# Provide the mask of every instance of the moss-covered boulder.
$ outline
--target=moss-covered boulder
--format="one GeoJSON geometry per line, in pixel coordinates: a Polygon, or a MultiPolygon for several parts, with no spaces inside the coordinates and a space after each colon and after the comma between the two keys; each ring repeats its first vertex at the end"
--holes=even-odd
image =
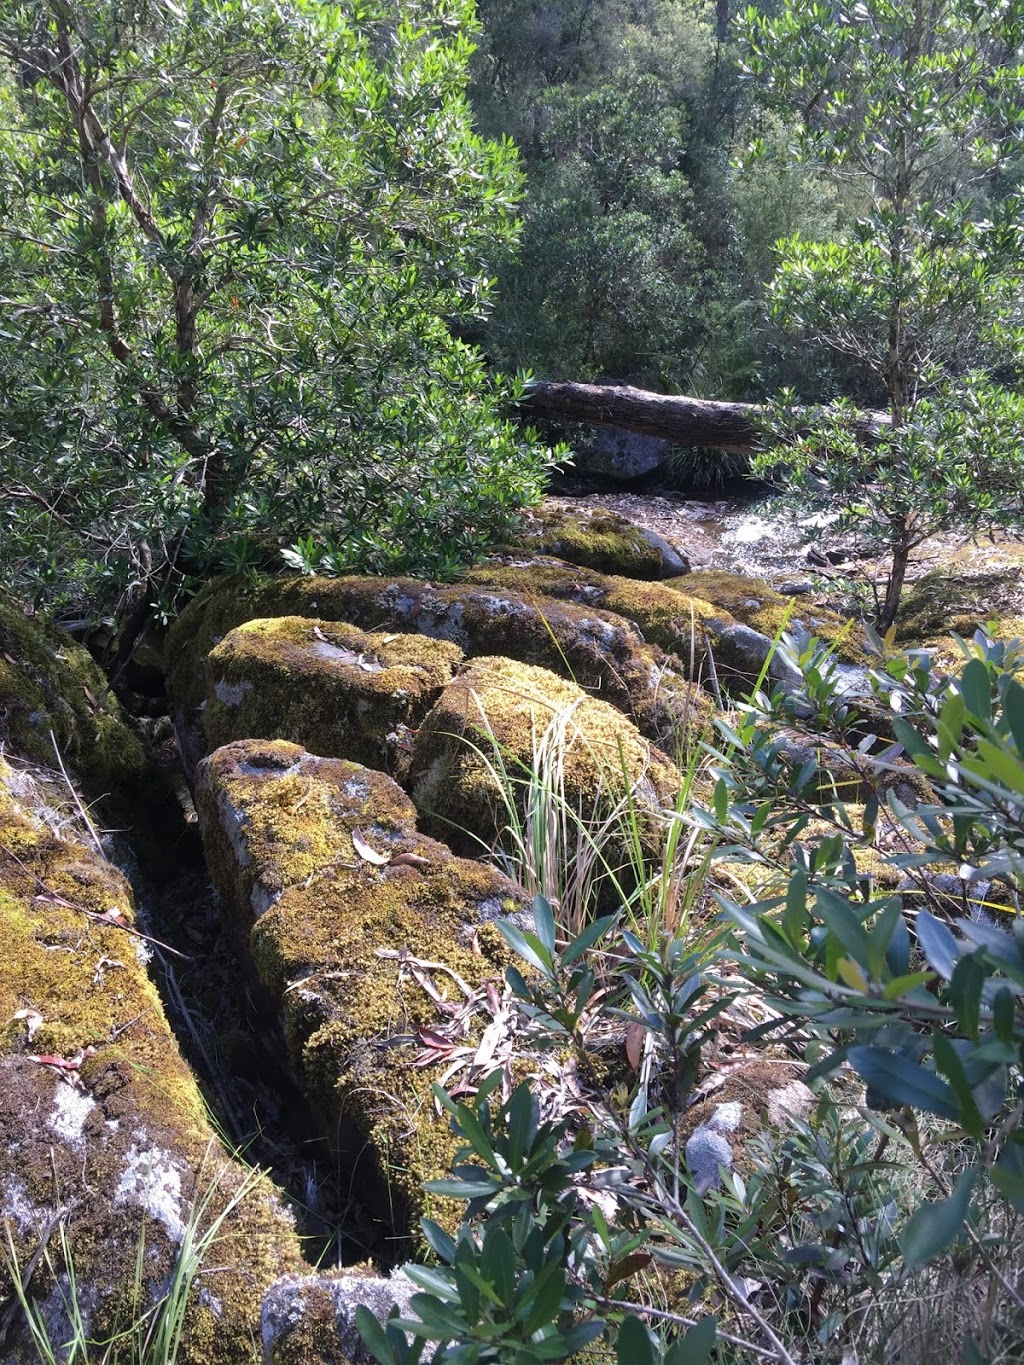
{"type": "MultiPolygon", "coordinates": [[[[490,846],[508,822],[508,808],[497,772],[503,769],[521,795],[523,781],[541,767],[542,779],[556,783],[568,808],[599,824],[622,804],[628,792],[640,826],[673,800],[682,780],[678,769],[664,754],[648,742],[619,711],[546,670],[499,657],[475,659],[447,688],[417,732],[409,781],[414,800],[432,828],[468,851],[490,846]]],[[[605,831],[607,856],[614,857],[614,831],[605,831]]]]}
{"type": "Polygon", "coordinates": [[[943,559],[940,566],[921,575],[905,589],[897,621],[897,638],[904,643],[920,644],[936,637],[949,637],[952,632],[969,638],[977,628],[994,619],[1005,622],[999,633],[1012,632],[1012,623],[1024,616],[1024,545],[1012,542],[983,547],[968,546],[943,559]]]}
{"type": "Polygon", "coordinates": [[[142,745],[127,723],[102,671],[84,648],[64,632],[37,617],[29,617],[15,601],[0,597],[0,749],[52,768],[57,762],[54,743],[61,759],[79,780],[89,799],[123,795],[141,782],[145,764],[142,745]]]}
{"type": "Polygon", "coordinates": [[[788,617],[788,629],[801,628],[834,646],[837,659],[845,663],[863,665],[865,661],[863,632],[854,623],[826,608],[817,606],[802,597],[792,598],[776,590],[764,580],[722,570],[696,570],[671,581],[671,586],[688,595],[704,600],[725,611],[737,621],[773,640],[788,617]]]}
{"type": "Polygon", "coordinates": [[[660,535],[604,508],[589,508],[581,503],[570,508],[554,503],[548,503],[524,515],[524,527],[516,539],[516,547],[537,553],[555,556],[571,563],[622,576],[651,580],[671,577],[687,571],[689,565],[684,555],[660,535]]]}
{"type": "Polygon", "coordinates": [[[225,745],[199,766],[197,804],[211,870],[267,1008],[282,1023],[299,1082],[322,1117],[324,1134],[360,1188],[360,1200],[379,1220],[382,1251],[393,1251],[390,1236],[410,1232],[424,1206],[423,1181],[446,1173],[454,1150],[448,1123],[434,1111],[431,1081],[504,1060],[493,1028],[487,1056],[479,1048],[486,1025],[495,1023],[507,950],[492,920],[523,907],[523,893],[492,868],[455,858],[449,849],[416,832],[414,806],[388,777],[344,760],[319,758],[288,742],[248,741],[225,745]]]}
{"type": "Polygon", "coordinates": [[[499,654],[560,673],[624,711],[648,737],[671,746],[696,721],[702,725],[710,709],[707,698],[686,679],[683,664],[660,648],[646,643],[636,627],[615,613],[506,589],[464,584],[436,587],[419,580],[347,577],[322,579],[287,576],[256,586],[234,579],[216,581],[198,596],[175,623],[169,638],[171,694],[177,706],[179,732],[187,732],[205,695],[205,657],[232,628],[247,620],[292,615],[353,624],[365,630],[419,634],[454,643],[468,656],[499,654]]]}
{"type": "MultiPolygon", "coordinates": [[[[273,1280],[303,1266],[294,1227],[269,1184],[227,1156],[217,1139],[146,971],[147,942],[135,931],[131,891],[121,875],[94,851],[56,836],[48,825],[12,797],[5,767],[0,762],[0,930],[6,965],[0,977],[0,1202],[14,1257],[55,1344],[69,1340],[71,1304],[76,1302],[91,1340],[102,1340],[154,1305],[165,1292],[193,1222],[202,1233],[232,1202],[209,1260],[218,1273],[199,1276],[187,1301],[181,1365],[240,1365],[257,1361],[262,1293],[273,1280]],[[141,1297],[132,1290],[137,1264],[141,1267],[141,1297]]],[[[20,1312],[12,1313],[1,1355],[10,1364],[39,1360],[20,1312]]],[[[11,1264],[0,1262],[0,1293],[11,1302],[11,1264]]]]}
{"type": "Polygon", "coordinates": [[[288,616],[247,622],[231,631],[207,658],[207,696],[202,718],[208,752],[238,738],[286,738],[324,756],[343,757],[391,772],[402,771],[411,748],[411,731],[415,729],[452,677],[463,656],[457,645],[419,635],[364,632],[351,625],[288,616]]]}

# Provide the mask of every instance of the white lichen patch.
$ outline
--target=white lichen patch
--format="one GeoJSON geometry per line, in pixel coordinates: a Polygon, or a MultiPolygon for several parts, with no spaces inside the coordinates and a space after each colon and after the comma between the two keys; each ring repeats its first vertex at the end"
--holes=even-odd
{"type": "Polygon", "coordinates": [[[174,1243],[179,1245],[184,1239],[185,1225],[182,1215],[182,1197],[180,1173],[169,1154],[157,1146],[142,1150],[134,1142],[125,1158],[125,1163],[114,1198],[115,1205],[134,1204],[142,1208],[155,1220],[161,1223],[174,1243]]]}
{"type": "Polygon", "coordinates": [[[214,690],[217,700],[226,706],[232,707],[240,705],[248,692],[252,690],[253,686],[252,682],[245,680],[235,684],[220,680],[215,683],[214,690]]]}
{"type": "Polygon", "coordinates": [[[29,1196],[27,1186],[24,1181],[13,1175],[8,1175],[0,1186],[0,1203],[2,1203],[3,1217],[16,1223],[20,1232],[25,1233],[31,1230],[40,1230],[48,1223],[53,1211],[37,1204],[29,1196]]]}
{"type": "Polygon", "coordinates": [[[97,1106],[91,1096],[65,1081],[59,1080],[53,1098],[53,1107],[47,1121],[49,1128],[73,1148],[79,1150],[84,1143],[83,1132],[85,1122],[97,1106]]]}

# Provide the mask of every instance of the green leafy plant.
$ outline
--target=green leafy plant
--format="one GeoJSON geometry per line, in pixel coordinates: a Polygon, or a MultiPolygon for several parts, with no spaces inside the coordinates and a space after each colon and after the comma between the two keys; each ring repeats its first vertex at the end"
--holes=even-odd
{"type": "Polygon", "coordinates": [[[891,561],[875,624],[886,630],[895,620],[911,552],[936,531],[1016,521],[1024,508],[1024,469],[1020,457],[1024,412],[1019,396],[994,382],[1013,370],[1024,350],[1020,316],[1020,256],[1015,225],[1019,210],[1011,168],[1024,109],[1020,96],[1021,30],[1016,6],[987,6],[972,0],[922,0],[906,5],[880,0],[834,5],[817,0],[787,0],[775,18],[747,11],[744,68],[774,104],[796,119],[793,153],[809,163],[824,165],[856,205],[856,223],[840,237],[820,243],[794,236],[778,242],[779,266],[769,289],[769,309],[778,325],[852,359],[886,400],[886,417],[867,435],[842,403],[797,419],[782,398],[772,427],[783,446],[759,460],[761,470],[783,458],[800,497],[809,491],[851,524],[876,536],[891,561]]]}
{"type": "Polygon", "coordinates": [[[519,507],[539,497],[548,456],[502,415],[519,390],[490,372],[456,332],[489,308],[488,255],[515,236],[518,179],[513,148],[475,135],[463,93],[473,20],[465,3],[391,8],[257,0],[130,5],[16,0],[0,19],[0,264],[4,324],[0,336],[0,483],[5,521],[0,560],[7,582],[35,596],[146,606],[189,574],[252,562],[252,536],[270,553],[296,543],[304,566],[445,574],[506,533],[519,507]]]}

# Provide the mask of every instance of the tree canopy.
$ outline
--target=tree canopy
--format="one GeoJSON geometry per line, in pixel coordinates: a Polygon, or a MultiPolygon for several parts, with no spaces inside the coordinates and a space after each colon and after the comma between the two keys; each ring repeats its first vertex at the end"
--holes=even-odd
{"type": "Polygon", "coordinates": [[[323,4],[315,0],[105,0],[17,0],[0,21],[0,273],[4,322],[0,338],[0,488],[4,510],[2,570],[37,591],[158,594],[191,565],[247,563],[279,544],[301,541],[301,555],[355,566],[442,572],[501,533],[515,507],[537,495],[546,457],[501,415],[511,385],[491,375],[456,333],[489,308],[490,255],[514,237],[519,178],[512,146],[474,133],[464,93],[473,17],[468,0],[426,4],[323,4]]]}

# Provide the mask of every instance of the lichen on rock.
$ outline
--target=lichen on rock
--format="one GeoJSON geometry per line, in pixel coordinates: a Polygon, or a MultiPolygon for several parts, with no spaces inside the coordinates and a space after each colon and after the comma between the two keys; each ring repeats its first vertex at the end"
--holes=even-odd
{"type": "Polygon", "coordinates": [[[689,565],[681,552],[656,533],[606,509],[591,509],[582,505],[570,511],[557,505],[547,504],[526,514],[523,528],[516,539],[516,546],[559,557],[571,563],[631,578],[654,580],[685,572],[689,565]]]}
{"type": "Polygon", "coordinates": [[[37,617],[28,617],[16,602],[0,597],[0,749],[52,768],[57,762],[54,745],[61,758],[79,779],[87,795],[94,800],[115,793],[120,795],[141,782],[145,761],[141,743],[127,724],[117,700],[109,690],[105,676],[86,650],[67,634],[37,617]]]}
{"type": "Polygon", "coordinates": [[[457,645],[416,634],[368,633],[346,624],[288,616],[250,621],[232,630],[207,658],[207,691],[203,722],[209,750],[240,738],[281,738],[302,744],[319,755],[342,757],[397,773],[405,766],[410,734],[440,694],[464,656],[457,645]]]}
{"type": "Polygon", "coordinates": [[[449,849],[416,831],[414,807],[388,777],[345,760],[322,759],[288,743],[250,741],[223,746],[199,767],[196,802],[212,871],[267,1008],[283,1026],[295,1072],[323,1120],[324,1135],[342,1160],[359,1173],[361,1201],[380,1221],[382,1238],[412,1231],[425,1198],[422,1182],[447,1172],[455,1143],[446,1121],[435,1113],[430,1088],[454,1058],[437,1040],[459,1018],[452,1041],[472,1056],[510,955],[491,920],[522,909],[524,894],[494,869],[454,857],[449,849]]]}
{"type": "Polygon", "coordinates": [[[851,621],[826,608],[816,606],[803,599],[788,597],[761,579],[723,570],[697,570],[671,580],[669,585],[681,592],[707,601],[729,613],[735,620],[773,640],[783,627],[789,630],[801,628],[834,648],[837,659],[847,664],[863,664],[866,660],[862,630],[851,621]]]}
{"type": "Polygon", "coordinates": [[[411,632],[456,644],[468,656],[500,654],[562,674],[622,709],[654,741],[672,745],[696,722],[702,725],[709,709],[708,699],[686,679],[684,664],[644,640],[638,628],[614,612],[505,589],[465,584],[437,587],[412,579],[342,577],[334,579],[286,577],[255,587],[224,579],[193,600],[169,636],[171,694],[179,710],[179,731],[186,754],[196,749],[188,737],[205,691],[204,658],[231,628],[245,620],[294,615],[336,622],[350,622],[361,629],[382,632],[411,632]]]}
{"type": "MultiPolygon", "coordinates": [[[[58,837],[12,797],[0,762],[0,932],[5,946],[6,968],[0,979],[0,1175],[5,1222],[17,1261],[23,1272],[42,1245],[49,1255],[35,1265],[29,1288],[57,1342],[68,1337],[69,1272],[57,1228],[63,1225],[89,1333],[99,1340],[160,1299],[198,1204],[209,1194],[203,1227],[238,1196],[252,1175],[223,1151],[148,976],[146,942],[134,931],[131,891],[121,874],[91,849],[58,837]],[[133,1288],[137,1251],[144,1238],[143,1303],[135,1302],[133,1288]]],[[[259,1176],[225,1220],[218,1240],[216,1288],[197,1282],[188,1302],[180,1360],[183,1365],[235,1365],[255,1358],[262,1291],[272,1280],[303,1265],[293,1225],[267,1181],[259,1176]]],[[[2,1358],[14,1364],[39,1358],[20,1318],[12,1323],[2,1358]]]]}

